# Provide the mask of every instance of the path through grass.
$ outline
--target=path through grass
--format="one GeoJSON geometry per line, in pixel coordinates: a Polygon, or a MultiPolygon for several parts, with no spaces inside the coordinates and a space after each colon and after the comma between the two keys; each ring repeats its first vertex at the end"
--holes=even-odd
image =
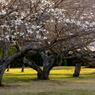
{"type": "Polygon", "coordinates": [[[5,73],[3,77],[3,83],[7,86],[0,88],[0,95],[95,95],[95,69],[93,68],[88,68],[82,67],[81,73],[80,74],[80,78],[73,78],[72,76],[74,72],[74,67],[54,67],[52,71],[51,69],[50,76],[50,80],[44,80],[46,81],[41,80],[37,80],[36,71],[30,68],[25,68],[25,72],[21,72],[21,68],[10,69],[10,71],[5,73]]]}

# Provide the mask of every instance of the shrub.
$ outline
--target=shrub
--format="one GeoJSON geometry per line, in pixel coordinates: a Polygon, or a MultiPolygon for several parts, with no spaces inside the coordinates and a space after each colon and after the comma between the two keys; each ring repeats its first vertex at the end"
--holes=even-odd
{"type": "Polygon", "coordinates": [[[56,63],[57,66],[61,66],[63,62],[63,60],[58,60],[56,63]]]}

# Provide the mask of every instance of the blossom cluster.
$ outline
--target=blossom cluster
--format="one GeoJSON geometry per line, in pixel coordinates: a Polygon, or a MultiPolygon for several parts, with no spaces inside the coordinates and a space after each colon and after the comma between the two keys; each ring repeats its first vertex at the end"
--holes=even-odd
{"type": "MultiPolygon", "coordinates": [[[[75,17],[72,17],[67,15],[68,11],[69,10],[65,8],[55,7],[55,2],[54,2],[51,0],[30,0],[31,2],[30,7],[26,6],[24,7],[26,8],[22,9],[23,6],[20,6],[20,2],[12,6],[16,6],[15,5],[18,7],[12,7],[14,8],[18,8],[18,11],[14,11],[9,15],[6,14],[8,13],[6,9],[1,9],[0,12],[0,16],[8,15],[5,17],[7,18],[0,19],[2,23],[0,23],[0,28],[2,31],[2,34],[0,37],[0,40],[10,41],[9,37],[11,40],[16,41],[16,39],[30,39],[28,38],[35,39],[47,39],[51,37],[47,35],[53,34],[51,33],[54,31],[49,31],[48,27],[47,29],[48,24],[52,23],[54,26],[57,23],[60,27],[60,24],[64,24],[68,29],[68,24],[72,25],[76,25],[78,28],[83,29],[87,31],[89,31],[89,28],[92,28],[93,32],[95,29],[95,22],[90,22],[89,20],[85,21],[84,18],[86,14],[85,12],[81,17],[80,15],[80,19],[77,20],[75,17]],[[4,31],[2,30],[6,30],[7,31],[4,31]]],[[[88,18],[90,18],[94,16],[92,12],[91,12],[88,18]]],[[[27,6],[26,1],[26,0],[23,1],[27,6]]],[[[11,8],[9,11],[10,12],[11,8]]]]}

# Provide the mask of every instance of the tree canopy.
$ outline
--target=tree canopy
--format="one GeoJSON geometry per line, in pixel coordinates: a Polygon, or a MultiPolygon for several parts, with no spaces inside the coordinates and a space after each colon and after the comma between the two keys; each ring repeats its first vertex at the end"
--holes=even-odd
{"type": "Polygon", "coordinates": [[[2,79],[2,76],[7,66],[7,65],[12,64],[13,61],[21,57],[25,57],[23,59],[24,64],[27,64],[38,72],[38,78],[42,78],[47,79],[49,72],[52,68],[58,59],[62,59],[75,58],[75,57],[82,60],[94,60],[94,58],[91,58],[91,55],[94,56],[94,50],[92,51],[89,47],[89,45],[94,45],[92,44],[95,40],[95,1],[93,0],[43,0],[1,0],[0,3],[0,44],[3,48],[3,56],[0,60],[0,83],[2,79]],[[44,61],[43,62],[43,71],[38,67],[36,63],[32,62],[25,58],[27,52],[33,52],[31,53],[39,52],[41,55],[44,61]],[[17,48],[18,52],[11,56],[8,56],[8,49],[14,46],[17,48]],[[53,55],[47,55],[47,51],[51,51],[53,55]],[[43,76],[40,75],[44,74],[43,75],[43,76]],[[20,48],[22,47],[23,49],[20,48]],[[72,56],[67,56],[70,55],[72,56]]]}

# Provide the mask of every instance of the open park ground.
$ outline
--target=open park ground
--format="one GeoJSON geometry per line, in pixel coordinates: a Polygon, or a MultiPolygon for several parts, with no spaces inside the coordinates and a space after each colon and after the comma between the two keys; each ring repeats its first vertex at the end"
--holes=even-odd
{"type": "Polygon", "coordinates": [[[65,67],[67,66],[63,66],[61,67],[54,67],[51,71],[49,76],[50,78],[50,80],[37,80],[37,72],[34,70],[30,68],[25,68],[25,71],[23,72],[21,72],[21,68],[11,68],[9,72],[6,71],[3,77],[3,84],[5,85],[4,87],[0,87],[0,95],[95,95],[95,68],[88,68],[82,67],[79,78],[73,78],[74,69],[75,68],[71,66],[65,67]]]}

